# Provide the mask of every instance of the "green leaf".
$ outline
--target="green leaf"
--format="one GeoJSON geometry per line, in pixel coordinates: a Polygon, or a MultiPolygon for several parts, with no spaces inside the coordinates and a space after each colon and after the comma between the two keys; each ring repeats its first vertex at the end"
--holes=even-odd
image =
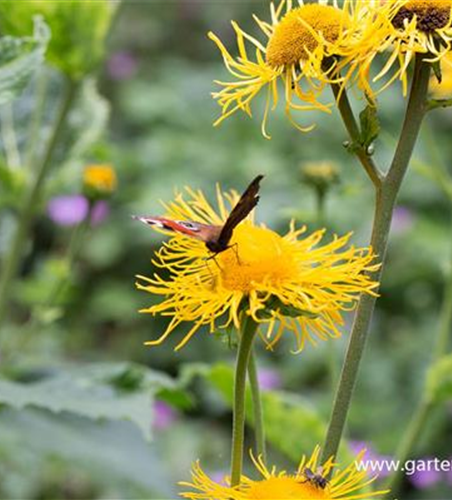
{"type": "Polygon", "coordinates": [[[439,61],[435,61],[431,63],[431,67],[436,78],[438,83],[441,83],[442,81],[442,77],[441,62],[439,61]]]}
{"type": "MultiPolygon", "coordinates": [[[[303,454],[312,452],[315,446],[322,442],[325,434],[326,426],[324,422],[309,402],[297,395],[281,391],[262,392],[262,399],[264,415],[264,422],[267,440],[297,464],[303,454]]],[[[212,367],[206,377],[221,394],[227,404],[232,408],[233,396],[233,371],[230,366],[223,364],[217,364],[212,367]]],[[[247,390],[246,401],[246,408],[247,422],[252,425],[253,418],[251,394],[247,390]]]]}
{"type": "Polygon", "coordinates": [[[279,315],[295,318],[303,316],[313,319],[317,318],[318,314],[312,312],[307,310],[297,308],[289,304],[284,304],[276,295],[272,295],[265,304],[266,308],[258,312],[258,316],[262,319],[271,318],[272,316],[272,312],[275,312],[279,315]]]}
{"type": "Polygon", "coordinates": [[[452,354],[443,357],[434,364],[429,370],[427,378],[427,395],[432,402],[439,403],[443,403],[452,400],[452,354]]]}
{"type": "Polygon", "coordinates": [[[375,106],[369,104],[359,115],[361,128],[361,139],[360,137],[361,146],[365,148],[369,147],[375,140],[378,136],[380,132],[380,124],[378,119],[377,110],[375,106]]]}
{"type": "Polygon", "coordinates": [[[96,420],[102,419],[113,420],[129,420],[140,429],[146,438],[151,439],[152,408],[151,404],[155,393],[165,388],[171,389],[175,383],[168,377],[143,366],[121,363],[104,363],[84,366],[57,372],[37,382],[29,383],[21,383],[10,380],[0,380],[0,402],[18,410],[30,407],[45,409],[54,413],[68,412],[96,420]]]}
{"type": "Polygon", "coordinates": [[[107,0],[68,0],[60,1],[38,0],[22,0],[18,1],[0,0],[0,26],[3,32],[11,35],[22,36],[28,32],[32,17],[37,14],[42,15],[50,26],[52,37],[48,51],[48,61],[73,80],[81,80],[98,67],[105,54],[105,41],[116,7],[118,3],[107,0]]]}
{"type": "MultiPolygon", "coordinates": [[[[9,473],[10,466],[26,477],[35,472],[26,468],[30,466],[30,455],[35,456],[40,462],[57,457],[66,460],[70,471],[76,466],[86,471],[96,484],[102,485],[105,491],[111,493],[112,484],[119,490],[119,498],[175,498],[174,480],[165,469],[162,461],[144,440],[138,430],[128,422],[98,422],[71,414],[55,415],[47,411],[32,409],[20,411],[5,409],[0,412],[0,440],[2,444],[2,450],[10,450],[9,456],[16,457],[26,452],[28,460],[5,461],[2,456],[2,471],[9,473]],[[129,492],[132,485],[134,492],[129,492]]],[[[38,469],[38,479],[43,471],[38,469]]]]}
{"type": "Polygon", "coordinates": [[[80,104],[71,115],[71,131],[74,136],[74,144],[67,156],[72,160],[83,157],[101,137],[106,128],[110,112],[110,106],[108,102],[99,92],[94,79],[89,78],[84,81],[81,94],[80,104]]]}
{"type": "Polygon", "coordinates": [[[44,60],[44,56],[50,37],[50,32],[48,27],[40,16],[37,16],[34,21],[34,32],[33,37],[27,37],[17,38],[9,36],[2,37],[0,40],[0,105],[13,100],[25,89],[35,72],[40,67],[44,60]]]}

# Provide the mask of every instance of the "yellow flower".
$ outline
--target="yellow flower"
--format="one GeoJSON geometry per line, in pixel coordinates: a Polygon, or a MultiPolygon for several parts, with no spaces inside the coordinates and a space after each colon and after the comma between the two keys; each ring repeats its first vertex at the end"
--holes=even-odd
{"type": "Polygon", "coordinates": [[[317,447],[310,458],[303,457],[296,472],[291,474],[284,471],[277,472],[276,466],[268,469],[261,459],[252,459],[262,479],[254,480],[243,475],[240,486],[231,487],[228,478],[219,484],[211,479],[201,468],[198,462],[194,465],[192,472],[192,483],[180,482],[180,486],[189,487],[192,491],[179,493],[181,497],[193,500],[315,500],[350,500],[369,499],[386,494],[389,491],[362,491],[377,478],[376,477],[368,478],[366,471],[358,471],[357,464],[363,457],[364,451],[357,455],[354,461],[342,470],[330,459],[319,468],[319,448],[317,447]],[[314,475],[321,479],[329,474],[334,468],[333,474],[330,481],[320,484],[316,484],[314,475]],[[321,476],[317,471],[322,470],[321,476]]]}
{"type": "Polygon", "coordinates": [[[237,37],[239,56],[234,58],[215,34],[209,32],[209,37],[214,41],[220,50],[226,67],[236,80],[228,82],[216,81],[223,89],[212,94],[222,108],[222,113],[215,126],[240,109],[251,116],[251,102],[265,87],[267,90],[266,103],[262,126],[264,136],[269,137],[266,131],[266,123],[269,111],[276,107],[279,97],[278,82],[283,81],[286,113],[292,123],[302,131],[312,130],[312,126],[304,128],[294,122],[291,116],[291,110],[308,110],[317,109],[328,113],[331,106],[320,103],[319,98],[326,83],[337,82],[344,84],[353,74],[357,63],[362,57],[368,35],[364,36],[369,25],[364,14],[370,0],[345,1],[342,7],[338,6],[335,0],[329,5],[324,1],[306,4],[299,0],[299,6],[293,9],[292,0],[283,0],[276,9],[271,4],[271,23],[253,17],[267,39],[267,43],[262,43],[242,30],[237,23],[231,22],[237,37]],[[339,72],[343,65],[337,58],[343,55],[347,56],[347,63],[354,61],[352,69],[346,76],[340,77],[339,72]],[[253,55],[248,55],[247,42],[251,45],[253,55]]]}
{"type": "Polygon", "coordinates": [[[380,6],[372,7],[378,9],[379,18],[385,18],[389,21],[381,24],[374,34],[375,50],[373,54],[368,55],[369,65],[376,53],[385,51],[389,54],[383,68],[373,80],[376,81],[388,74],[390,78],[383,88],[387,87],[397,79],[401,79],[404,96],[407,89],[407,72],[411,62],[417,54],[425,54],[425,60],[432,63],[441,61],[451,50],[452,32],[452,0],[385,0],[380,6]]]}
{"type": "Polygon", "coordinates": [[[83,180],[84,186],[89,192],[99,196],[111,194],[116,188],[117,180],[115,172],[111,165],[103,164],[93,164],[86,167],[84,171],[83,180]]]}
{"type": "MultiPolygon", "coordinates": [[[[230,244],[230,248],[209,260],[211,255],[202,241],[180,234],[175,234],[156,254],[155,265],[166,272],[152,277],[139,276],[138,288],[163,297],[161,302],[141,311],[157,315],[168,316],[171,320],[164,334],[157,340],[146,342],[147,346],[161,344],[182,322],[192,323],[191,328],[175,349],[181,348],[205,324],[213,333],[217,328],[232,326],[239,328],[242,314],[249,315],[260,324],[261,334],[269,349],[279,340],[284,331],[293,332],[300,351],[308,341],[315,344],[317,339],[325,340],[340,335],[339,326],[343,324],[342,311],[353,309],[360,293],[373,293],[377,285],[367,274],[379,268],[374,262],[375,257],[370,249],[358,249],[347,245],[351,235],[329,238],[328,242],[320,244],[326,232],[322,230],[303,237],[307,228],[295,229],[293,222],[286,235],[281,236],[263,225],[257,225],[249,218],[235,228],[230,244]]],[[[219,225],[223,224],[228,215],[226,201],[233,207],[238,199],[237,193],[222,194],[217,188],[218,214],[212,207],[201,192],[188,189],[189,201],[180,193],[174,202],[165,207],[170,218],[219,225]]]]}
{"type": "Polygon", "coordinates": [[[442,78],[440,83],[436,77],[437,76],[432,75],[429,88],[431,97],[435,99],[443,99],[452,98],[452,53],[448,53],[442,60],[442,65],[441,70],[442,78]]]}
{"type": "Polygon", "coordinates": [[[326,161],[319,162],[308,162],[301,165],[300,172],[302,181],[306,184],[324,193],[332,186],[339,182],[339,168],[334,162],[326,161]]]}

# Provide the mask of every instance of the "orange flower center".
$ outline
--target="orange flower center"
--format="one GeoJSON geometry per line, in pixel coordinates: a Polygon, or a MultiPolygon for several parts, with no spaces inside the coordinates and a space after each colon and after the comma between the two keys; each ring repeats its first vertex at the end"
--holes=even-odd
{"type": "Polygon", "coordinates": [[[287,13],[275,28],[274,32],[268,43],[266,56],[268,64],[273,67],[277,67],[295,65],[308,56],[319,44],[319,40],[316,34],[320,34],[329,42],[333,42],[337,39],[346,20],[342,11],[332,6],[309,4],[297,8],[287,13]]]}
{"type": "Polygon", "coordinates": [[[296,478],[292,476],[282,476],[280,477],[270,477],[262,481],[254,482],[246,492],[246,498],[252,500],[304,500],[308,499],[313,500],[331,500],[331,495],[328,487],[322,488],[306,480],[296,478]]]}

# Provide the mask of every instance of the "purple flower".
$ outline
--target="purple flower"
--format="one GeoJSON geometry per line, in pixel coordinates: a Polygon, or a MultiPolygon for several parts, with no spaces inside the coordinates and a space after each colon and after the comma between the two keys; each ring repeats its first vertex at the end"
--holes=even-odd
{"type": "Polygon", "coordinates": [[[47,211],[48,215],[55,224],[62,226],[73,226],[78,224],[85,218],[88,211],[88,201],[83,195],[64,195],[55,197],[48,202],[47,211]]]}
{"type": "Polygon", "coordinates": [[[225,486],[229,485],[228,484],[226,480],[226,478],[228,475],[228,473],[224,471],[216,471],[212,473],[211,472],[210,477],[211,479],[218,484],[225,486]]]}
{"type": "Polygon", "coordinates": [[[436,470],[433,468],[429,467],[429,458],[425,458],[422,460],[418,460],[416,465],[417,469],[421,463],[425,464],[425,470],[415,470],[409,477],[410,482],[418,489],[426,489],[439,482],[442,474],[440,470],[436,470]]]}
{"type": "Polygon", "coordinates": [[[91,216],[91,225],[95,226],[103,222],[108,216],[110,211],[108,203],[104,200],[99,200],[101,201],[96,202],[93,208],[91,216]]]}
{"type": "MultiPolygon", "coordinates": [[[[50,219],[57,225],[70,227],[78,224],[84,220],[88,214],[89,204],[87,199],[81,195],[63,195],[52,198],[47,205],[47,213],[50,219]]],[[[104,201],[99,201],[94,205],[92,213],[92,225],[96,225],[102,222],[107,217],[109,210],[108,204],[104,201]]]]}
{"type": "Polygon", "coordinates": [[[349,441],[349,447],[354,455],[358,455],[362,450],[366,450],[361,461],[368,463],[367,472],[369,476],[373,476],[376,472],[380,478],[388,477],[393,471],[391,464],[393,463],[393,459],[391,456],[378,454],[372,447],[371,445],[363,441],[349,441]]]}
{"type": "Polygon", "coordinates": [[[409,230],[413,226],[414,222],[414,218],[413,214],[409,208],[403,206],[399,206],[395,208],[391,227],[392,231],[397,234],[402,234],[409,230]]]}
{"type": "MultiPolygon", "coordinates": [[[[452,485],[452,468],[445,472],[445,478],[448,484],[452,485]]],[[[450,457],[449,460],[452,465],[452,457],[450,457]]]]}
{"type": "Polygon", "coordinates": [[[281,379],[279,375],[275,370],[268,368],[262,368],[258,370],[258,375],[257,375],[260,388],[265,391],[279,389],[281,386],[281,379]]]}
{"type": "Polygon", "coordinates": [[[107,63],[107,69],[110,76],[113,80],[124,80],[129,78],[133,76],[136,71],[137,67],[137,62],[134,56],[130,52],[124,51],[119,51],[113,54],[112,54],[107,63]]]}
{"type": "Polygon", "coordinates": [[[156,430],[162,430],[172,425],[177,419],[177,412],[168,404],[162,401],[156,401],[154,403],[153,408],[154,412],[153,419],[153,428],[156,430]]]}

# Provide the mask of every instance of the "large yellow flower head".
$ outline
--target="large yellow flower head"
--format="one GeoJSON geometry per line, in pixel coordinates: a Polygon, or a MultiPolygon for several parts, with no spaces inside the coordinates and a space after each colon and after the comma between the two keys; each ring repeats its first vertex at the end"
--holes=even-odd
{"type": "Polygon", "coordinates": [[[223,89],[212,94],[222,108],[222,113],[215,126],[240,109],[251,116],[251,103],[261,90],[267,89],[266,104],[262,126],[263,133],[267,138],[266,123],[269,111],[277,106],[279,96],[278,82],[283,81],[286,114],[294,125],[301,130],[308,131],[313,127],[302,127],[292,120],[291,111],[316,109],[329,112],[330,106],[320,103],[319,98],[326,83],[339,82],[345,83],[353,75],[356,63],[363,59],[366,52],[366,41],[369,37],[366,33],[369,28],[368,18],[364,15],[369,3],[373,4],[375,0],[346,0],[340,8],[335,0],[328,6],[328,0],[306,4],[299,0],[299,6],[293,7],[292,0],[282,0],[277,9],[271,3],[271,23],[254,18],[267,40],[262,43],[252,36],[246,33],[235,22],[231,22],[237,37],[238,57],[232,55],[216,35],[209,33],[209,37],[213,40],[221,51],[226,68],[235,77],[233,82],[216,81],[223,89]],[[348,63],[353,61],[352,71],[345,76],[338,75],[342,65],[338,58],[346,55],[348,63]],[[249,54],[247,43],[251,48],[253,54],[249,54]]]}
{"type": "Polygon", "coordinates": [[[416,54],[425,54],[424,60],[433,63],[439,63],[451,51],[452,31],[452,0],[385,0],[378,8],[379,16],[388,20],[386,24],[381,24],[375,32],[375,46],[376,50],[373,55],[369,55],[368,60],[371,61],[376,52],[387,52],[387,59],[383,68],[373,80],[376,81],[388,74],[390,78],[383,88],[387,88],[395,79],[400,79],[402,83],[404,96],[407,89],[407,71],[410,64],[416,54]]]}
{"type": "MultiPolygon", "coordinates": [[[[296,229],[292,223],[286,235],[282,236],[263,225],[256,225],[250,217],[235,228],[229,248],[209,260],[212,256],[203,242],[182,234],[176,234],[156,253],[154,264],[167,272],[149,277],[139,276],[138,288],[162,297],[161,302],[141,311],[171,317],[170,322],[164,334],[157,340],[147,342],[148,346],[159,344],[182,323],[188,323],[192,326],[177,347],[181,347],[205,324],[213,333],[218,328],[232,326],[239,328],[244,315],[249,315],[260,324],[260,333],[270,349],[285,331],[293,332],[299,350],[307,343],[339,336],[339,326],[343,324],[342,311],[353,309],[360,293],[370,293],[378,286],[368,275],[378,268],[371,250],[347,246],[351,235],[330,238],[328,242],[321,243],[325,236],[324,229],[305,236],[306,228],[296,229]]],[[[188,199],[182,194],[178,195],[175,202],[165,206],[169,217],[176,220],[189,220],[207,224],[223,225],[228,215],[227,204],[234,207],[239,197],[235,192],[224,194],[217,188],[218,214],[201,192],[187,189],[188,199]]]]}
{"type": "Polygon", "coordinates": [[[303,457],[296,472],[277,471],[276,467],[268,469],[261,459],[252,459],[262,479],[254,480],[242,475],[242,480],[239,486],[231,487],[227,477],[221,484],[212,480],[201,468],[199,463],[195,463],[192,472],[192,483],[182,482],[181,486],[189,487],[191,491],[180,493],[181,497],[193,500],[332,500],[350,500],[369,499],[384,495],[388,491],[364,491],[377,477],[368,478],[366,471],[358,470],[357,464],[363,457],[363,451],[358,455],[352,463],[342,469],[330,459],[323,466],[319,468],[319,448],[317,447],[311,457],[303,457]],[[321,480],[333,471],[334,466],[334,473],[329,481],[321,480]]]}

